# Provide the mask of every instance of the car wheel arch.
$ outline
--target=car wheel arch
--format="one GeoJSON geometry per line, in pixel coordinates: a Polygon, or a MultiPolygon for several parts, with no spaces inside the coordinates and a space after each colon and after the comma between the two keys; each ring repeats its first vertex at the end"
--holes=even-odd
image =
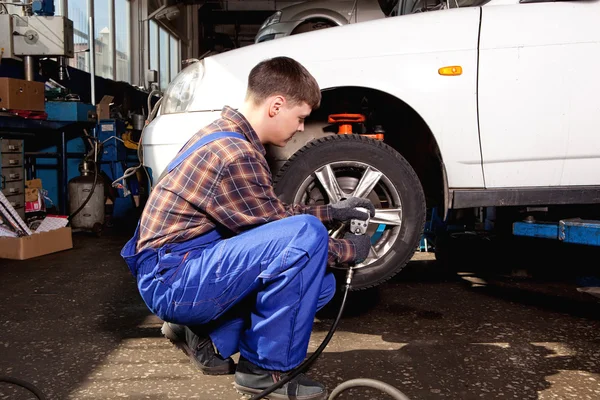
{"type": "MultiPolygon", "coordinates": [[[[332,126],[327,124],[327,116],[334,113],[347,112],[362,112],[356,104],[362,98],[369,98],[371,109],[377,109],[384,105],[383,114],[374,118],[381,118],[385,132],[385,142],[404,157],[411,165],[417,174],[425,191],[428,205],[435,205],[445,214],[449,206],[448,180],[441,150],[434,134],[427,123],[416,110],[400,98],[381,90],[366,87],[352,86],[322,89],[322,98],[321,107],[314,111],[307,122],[306,130],[309,134],[298,137],[294,144],[294,148],[299,148],[316,138],[336,133],[332,126]],[[328,131],[318,132],[328,127],[328,131]],[[340,98],[347,100],[341,103],[340,98]]],[[[283,148],[277,149],[280,165],[295,153],[289,149],[283,148]]]]}

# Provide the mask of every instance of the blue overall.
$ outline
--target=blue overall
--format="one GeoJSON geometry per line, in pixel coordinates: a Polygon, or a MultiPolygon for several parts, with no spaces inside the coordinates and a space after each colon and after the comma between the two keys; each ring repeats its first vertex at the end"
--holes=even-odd
{"type": "MultiPolygon", "coordinates": [[[[138,289],[145,303],[152,312],[165,321],[186,325],[203,325],[222,357],[227,357],[238,352],[253,363],[268,370],[287,371],[299,365],[305,358],[316,311],[329,302],[335,293],[335,280],[332,272],[326,272],[329,239],[326,228],[316,217],[304,214],[274,221],[252,229],[230,238],[223,238],[215,230],[185,242],[167,244],[157,249],[146,249],[136,253],[136,246],[139,236],[139,223],[133,236],[122,249],[121,254],[137,281],[138,289]]],[[[206,136],[176,158],[168,167],[168,174],[202,145],[223,137],[245,138],[240,134],[231,132],[218,132],[206,136]]]]}

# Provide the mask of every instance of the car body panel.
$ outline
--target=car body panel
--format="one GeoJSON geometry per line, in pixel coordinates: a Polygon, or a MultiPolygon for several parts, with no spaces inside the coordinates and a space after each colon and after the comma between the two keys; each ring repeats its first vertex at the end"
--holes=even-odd
{"type": "Polygon", "coordinates": [[[521,4],[516,7],[483,7],[480,55],[479,102],[482,152],[486,187],[561,186],[598,184],[600,165],[600,83],[600,1],[521,4]],[[510,21],[511,29],[506,29],[506,21],[510,21]]]}

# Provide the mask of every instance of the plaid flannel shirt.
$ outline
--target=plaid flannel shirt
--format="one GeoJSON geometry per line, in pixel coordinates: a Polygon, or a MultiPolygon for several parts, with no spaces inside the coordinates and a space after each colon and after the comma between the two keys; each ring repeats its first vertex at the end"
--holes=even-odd
{"type": "MultiPolygon", "coordinates": [[[[274,193],[270,169],[265,158],[266,152],[256,133],[243,115],[230,107],[224,107],[221,117],[195,134],[181,150],[182,152],[204,135],[219,131],[230,131],[242,133],[248,139],[224,138],[211,142],[195,152],[158,183],[152,192],[141,217],[137,247],[138,251],[148,247],[157,248],[167,243],[183,242],[208,232],[220,225],[235,234],[260,225],[297,214],[312,214],[324,222],[331,221],[331,206],[287,205],[280,201],[274,193]]],[[[355,246],[349,240],[329,238],[329,263],[353,261],[355,255],[355,246]]]]}

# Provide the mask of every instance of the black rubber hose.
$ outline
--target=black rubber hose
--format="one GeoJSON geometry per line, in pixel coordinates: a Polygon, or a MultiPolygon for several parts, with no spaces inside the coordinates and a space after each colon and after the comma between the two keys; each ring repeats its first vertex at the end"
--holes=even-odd
{"type": "Polygon", "coordinates": [[[345,290],[341,306],[337,316],[327,335],[317,350],[305,361],[294,369],[283,379],[274,384],[253,397],[249,400],[258,400],[263,398],[277,389],[281,387],[294,378],[308,369],[320,355],[325,348],[327,346],[333,335],[341,318],[342,314],[344,310],[347,297],[350,286],[349,281],[351,280],[353,272],[352,269],[349,269],[346,287],[345,290]]]}
{"type": "Polygon", "coordinates": [[[410,400],[406,395],[394,387],[386,383],[377,380],[362,378],[358,378],[360,379],[355,379],[346,381],[337,386],[332,392],[328,399],[329,400],[335,399],[338,395],[347,390],[351,388],[358,387],[368,387],[377,389],[389,395],[393,398],[397,400],[410,400]]]}
{"type": "Polygon", "coordinates": [[[38,399],[43,400],[47,399],[43,393],[36,387],[32,384],[26,381],[11,377],[7,376],[0,376],[0,382],[8,383],[22,387],[28,390],[34,394],[38,399]]]}

